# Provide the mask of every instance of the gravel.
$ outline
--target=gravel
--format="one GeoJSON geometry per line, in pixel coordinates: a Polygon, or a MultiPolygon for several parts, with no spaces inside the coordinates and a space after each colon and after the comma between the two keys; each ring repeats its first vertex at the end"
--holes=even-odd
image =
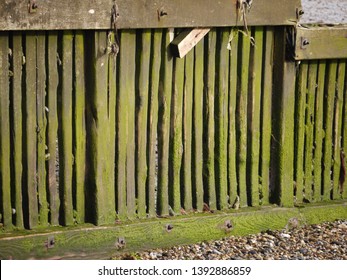
{"type": "Polygon", "coordinates": [[[192,245],[178,246],[167,249],[159,249],[120,255],[116,259],[158,260],[347,260],[347,220],[336,220],[338,221],[324,223],[316,225],[307,225],[289,230],[282,230],[276,231],[268,230],[261,233],[242,237],[237,237],[233,236],[216,241],[204,242],[192,245]]]}
{"type": "Polygon", "coordinates": [[[347,24],[347,0],[302,0],[302,6],[304,11],[304,15],[301,19],[301,23],[313,23],[336,24],[347,24]]]}

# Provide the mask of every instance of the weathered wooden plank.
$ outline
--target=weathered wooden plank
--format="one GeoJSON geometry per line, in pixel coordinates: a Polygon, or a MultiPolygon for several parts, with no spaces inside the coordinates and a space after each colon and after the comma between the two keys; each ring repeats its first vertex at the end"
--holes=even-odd
{"type": "Polygon", "coordinates": [[[330,27],[326,26],[318,27],[307,27],[304,26],[296,28],[296,40],[295,55],[295,59],[299,60],[310,59],[326,59],[343,58],[347,57],[347,30],[346,26],[336,26],[330,27]]]}
{"type": "Polygon", "coordinates": [[[243,211],[239,213],[224,213],[211,215],[185,216],[172,220],[168,220],[173,229],[168,233],[162,219],[158,220],[151,220],[140,223],[126,223],[121,225],[100,227],[85,226],[71,230],[64,229],[28,234],[18,233],[12,236],[4,235],[0,237],[0,259],[104,259],[117,258],[118,254],[137,252],[157,248],[167,248],[177,245],[192,244],[203,241],[220,239],[230,236],[242,236],[268,230],[281,230],[285,229],[290,219],[297,219],[300,227],[304,223],[313,224],[347,218],[346,202],[322,206],[308,206],[304,208],[287,208],[269,207],[255,211],[243,211]],[[48,249],[43,244],[53,237],[55,241],[54,247],[48,249]],[[225,223],[230,220],[235,227],[231,230],[226,230],[225,223]],[[121,236],[127,244],[121,247],[117,241],[121,236]]]}
{"type": "Polygon", "coordinates": [[[88,121],[90,126],[91,140],[91,156],[92,178],[90,178],[94,188],[93,199],[95,206],[94,220],[96,224],[114,223],[115,215],[114,211],[115,207],[114,176],[114,165],[110,155],[114,152],[109,149],[114,145],[109,142],[114,141],[114,137],[110,137],[110,126],[115,126],[109,122],[109,112],[114,112],[114,108],[110,109],[109,101],[114,99],[109,96],[114,93],[109,92],[109,65],[108,61],[110,56],[106,51],[109,46],[107,32],[92,32],[93,45],[92,52],[92,70],[91,74],[92,84],[90,89],[88,86],[88,93],[91,111],[90,119],[88,121]]]}
{"type": "Polygon", "coordinates": [[[326,61],[322,60],[324,61],[319,61],[318,68],[317,91],[316,95],[315,114],[315,134],[314,139],[315,143],[314,154],[314,177],[313,181],[314,189],[313,195],[314,201],[321,201],[322,176],[322,154],[324,133],[323,128],[324,104],[324,93],[325,79],[326,65],[326,61]]]}
{"type": "Polygon", "coordinates": [[[150,66],[151,44],[151,30],[143,30],[141,34],[141,40],[139,64],[139,71],[137,96],[136,123],[136,130],[137,134],[136,143],[136,177],[137,199],[138,204],[137,209],[138,216],[142,218],[146,216],[146,196],[147,166],[147,153],[146,149],[147,143],[147,122],[148,108],[149,82],[150,66]]]}
{"type": "Polygon", "coordinates": [[[333,117],[335,96],[336,86],[337,60],[331,60],[328,65],[326,76],[325,97],[325,111],[324,128],[325,132],[324,143],[323,166],[323,200],[330,200],[331,196],[332,184],[332,179],[331,175],[332,167],[332,148],[333,142],[332,138],[333,132],[333,117]]]}
{"type": "Polygon", "coordinates": [[[294,121],[295,95],[295,89],[296,67],[294,61],[286,60],[285,54],[286,46],[286,28],[278,27],[275,31],[275,46],[274,61],[276,61],[274,69],[274,92],[278,93],[274,97],[274,108],[273,113],[274,139],[274,144],[276,151],[273,162],[275,181],[275,192],[277,192],[277,196],[278,202],[283,206],[293,206],[294,201],[293,197],[294,153],[294,121]]]}
{"type": "Polygon", "coordinates": [[[62,61],[61,94],[61,101],[59,113],[60,128],[59,135],[59,169],[60,175],[59,186],[62,210],[63,212],[62,219],[63,225],[71,225],[74,223],[73,212],[72,183],[73,148],[72,137],[73,139],[72,122],[72,105],[73,83],[73,35],[72,31],[64,31],[62,39],[62,61]]]}
{"type": "Polygon", "coordinates": [[[208,28],[196,28],[192,30],[190,30],[190,29],[182,31],[171,43],[171,48],[173,56],[180,57],[178,58],[183,58],[187,53],[191,51],[191,50],[198,42],[204,38],[204,36],[211,30],[208,28]]]}
{"type": "Polygon", "coordinates": [[[305,172],[304,181],[304,195],[306,199],[310,201],[312,199],[313,169],[314,130],[314,116],[314,109],[316,91],[317,71],[317,61],[311,61],[309,64],[308,71],[307,94],[306,102],[305,127],[305,155],[304,162],[305,160],[304,168],[305,172]]]}
{"type": "Polygon", "coordinates": [[[171,113],[171,122],[170,145],[170,153],[169,157],[170,161],[170,166],[173,168],[169,171],[170,176],[169,193],[169,201],[170,205],[175,213],[179,213],[181,206],[181,173],[183,150],[182,135],[183,125],[182,127],[183,117],[183,99],[185,67],[185,59],[174,59],[173,89],[171,113]]]}
{"type": "Polygon", "coordinates": [[[237,150],[238,158],[238,181],[240,202],[240,206],[243,207],[248,206],[247,195],[247,127],[247,109],[249,73],[250,57],[250,50],[251,44],[249,36],[243,35],[240,39],[240,50],[241,54],[239,58],[238,69],[240,82],[238,86],[237,123],[238,146],[237,150]]]}
{"type": "MultiPolygon", "coordinates": [[[[85,170],[86,166],[86,136],[85,103],[85,96],[86,92],[85,85],[85,66],[84,59],[85,55],[84,44],[84,38],[85,34],[81,31],[76,31],[74,39],[74,87],[75,85],[74,94],[74,109],[73,113],[74,117],[74,146],[73,150],[74,154],[74,174],[75,202],[76,200],[75,206],[76,214],[74,218],[76,223],[80,224],[85,221],[85,196],[86,174],[85,170]]],[[[108,153],[112,154],[112,148],[108,153]]],[[[115,142],[113,140],[110,145],[115,142]]]]}
{"type": "Polygon", "coordinates": [[[204,190],[203,187],[203,109],[204,75],[204,39],[196,45],[194,52],[195,52],[194,60],[194,89],[193,112],[193,179],[193,194],[194,206],[198,211],[202,211],[203,209],[204,190]]]}
{"type": "Polygon", "coordinates": [[[346,70],[346,61],[342,60],[338,62],[337,76],[336,89],[335,104],[333,136],[334,141],[333,148],[333,180],[332,199],[338,199],[342,197],[342,190],[340,186],[341,159],[342,145],[341,141],[342,135],[343,111],[343,96],[345,84],[346,70]]]}
{"type": "Polygon", "coordinates": [[[147,195],[148,216],[153,217],[156,215],[156,187],[158,183],[157,178],[157,151],[158,153],[157,144],[158,107],[159,78],[160,78],[161,53],[162,35],[162,31],[159,29],[153,31],[152,42],[150,67],[151,71],[151,78],[149,84],[150,89],[149,92],[149,109],[148,132],[148,172],[147,195]]]}
{"type": "Polygon", "coordinates": [[[10,107],[10,88],[9,77],[10,73],[8,55],[9,57],[9,40],[8,33],[1,32],[0,35],[0,67],[2,70],[0,76],[0,172],[1,200],[2,220],[5,227],[11,228],[12,224],[11,188],[11,177],[10,156],[10,107]]]}
{"type": "Polygon", "coordinates": [[[25,160],[26,179],[25,196],[27,199],[25,213],[26,211],[25,218],[27,221],[27,228],[33,228],[37,226],[39,221],[38,212],[37,182],[36,163],[37,165],[36,140],[36,84],[37,74],[35,70],[36,68],[36,37],[34,32],[27,32],[25,39],[25,47],[26,51],[25,56],[26,76],[25,111],[26,127],[25,129],[26,133],[25,137],[26,141],[25,160]]]}
{"type": "Polygon", "coordinates": [[[229,51],[227,48],[229,37],[229,29],[225,28],[219,30],[217,40],[216,69],[217,74],[216,77],[216,93],[215,91],[216,99],[216,138],[215,142],[216,148],[216,187],[217,203],[218,209],[225,210],[228,206],[227,160],[228,152],[227,154],[228,142],[228,103],[229,87],[228,83],[229,77],[229,51]]]}
{"type": "Polygon", "coordinates": [[[13,185],[15,202],[14,207],[16,211],[14,220],[16,227],[23,228],[24,224],[23,220],[22,195],[22,189],[23,167],[22,161],[23,157],[23,138],[22,99],[22,81],[23,60],[22,37],[22,33],[15,32],[13,35],[13,45],[12,49],[13,61],[12,59],[13,66],[12,99],[11,98],[12,108],[13,127],[12,131],[13,141],[13,185]]]}
{"type": "Polygon", "coordinates": [[[58,126],[57,95],[58,84],[59,82],[58,69],[57,50],[58,36],[57,32],[50,32],[47,37],[48,42],[47,51],[47,63],[48,67],[47,72],[47,103],[48,111],[47,122],[48,126],[47,131],[47,142],[49,158],[48,161],[48,178],[47,180],[49,196],[50,220],[50,225],[58,225],[59,221],[59,194],[56,171],[56,163],[58,155],[57,152],[58,126]]]}
{"type": "Polygon", "coordinates": [[[250,162],[249,171],[250,171],[249,178],[250,197],[251,201],[250,202],[251,206],[258,206],[260,202],[259,187],[259,171],[260,149],[260,141],[261,137],[260,126],[261,94],[262,86],[262,73],[263,51],[263,27],[256,27],[254,30],[254,38],[255,44],[251,50],[251,58],[253,63],[250,69],[251,75],[250,77],[251,89],[249,93],[249,129],[250,145],[249,164],[250,162]]]}
{"type": "Polygon", "coordinates": [[[214,165],[215,157],[215,116],[214,112],[215,102],[215,74],[216,68],[215,64],[216,52],[216,40],[217,34],[216,29],[212,29],[209,33],[206,42],[205,52],[207,52],[206,56],[207,56],[205,64],[205,81],[206,85],[204,103],[205,110],[204,115],[204,156],[205,170],[204,172],[205,200],[208,204],[211,210],[215,210],[217,207],[215,183],[215,163],[214,165]]]}
{"type": "MultiPolygon", "coordinates": [[[[238,13],[235,1],[223,0],[216,2],[205,0],[186,1],[182,0],[150,0],[132,1],[130,6],[128,0],[117,0],[119,15],[116,27],[125,29],[148,28],[181,27],[214,26],[226,26],[243,25],[238,13]]],[[[28,3],[24,1],[9,0],[0,4],[0,30],[37,30],[41,29],[48,30],[77,29],[109,29],[111,20],[110,12],[114,3],[114,0],[103,0],[93,1],[77,0],[73,1],[67,0],[56,1],[50,0],[36,0],[37,8],[28,14],[28,3]],[[64,14],[64,21],[60,16],[64,14]]],[[[269,0],[260,0],[254,2],[247,17],[248,25],[294,25],[297,20],[297,9],[301,9],[301,4],[299,0],[279,0],[274,2],[269,0]]]]}
{"type": "Polygon", "coordinates": [[[299,66],[299,71],[298,75],[296,99],[296,109],[295,140],[295,167],[296,197],[296,202],[300,204],[303,200],[304,182],[304,158],[305,136],[305,121],[306,105],[307,85],[308,65],[308,61],[303,61],[299,66]]]}
{"type": "Polygon", "coordinates": [[[169,196],[168,187],[169,183],[168,179],[169,175],[169,145],[170,123],[171,100],[172,90],[173,59],[169,47],[171,41],[173,36],[173,30],[168,29],[163,32],[162,59],[162,64],[159,85],[159,108],[158,141],[158,180],[157,203],[157,211],[159,215],[169,215],[169,196]]]}
{"type": "Polygon", "coordinates": [[[228,139],[228,185],[229,205],[231,206],[237,198],[238,194],[237,171],[236,158],[237,160],[237,146],[236,123],[237,92],[238,70],[237,64],[238,58],[238,50],[239,34],[238,29],[235,28],[230,30],[229,45],[228,47],[230,52],[229,63],[229,104],[228,111],[229,109],[228,139]]]}
{"type": "Polygon", "coordinates": [[[126,88],[127,89],[126,94],[128,98],[127,114],[128,116],[127,135],[127,158],[126,162],[127,178],[127,217],[131,219],[135,217],[136,213],[136,203],[135,172],[135,85],[134,81],[135,73],[136,34],[136,30],[130,30],[128,31],[122,31],[122,42],[123,46],[126,46],[127,51],[123,51],[123,55],[127,55],[127,66],[125,70],[123,66],[123,70],[127,75],[127,80],[120,79],[122,83],[127,83],[126,88]]]}
{"type": "MultiPolygon", "coordinates": [[[[344,112],[343,131],[343,152],[342,156],[344,157],[344,166],[346,169],[347,165],[347,156],[346,158],[347,152],[347,120],[346,122],[347,114],[347,86],[345,86],[344,94],[343,99],[344,97],[344,112]]],[[[341,176],[341,186],[343,190],[343,194],[342,195],[344,199],[347,199],[347,181],[345,177],[344,171],[347,171],[343,168],[342,167],[340,176],[341,176]]],[[[346,78],[346,84],[347,82],[347,76],[346,78]]],[[[346,71],[347,73],[347,68],[346,71]]]]}
{"type": "Polygon", "coordinates": [[[37,32],[37,47],[36,51],[37,55],[36,60],[36,69],[37,73],[36,84],[37,93],[36,94],[37,136],[37,177],[39,212],[39,217],[40,225],[44,226],[48,226],[48,212],[49,212],[47,199],[46,188],[46,170],[45,166],[46,154],[46,128],[47,124],[45,104],[46,90],[46,79],[45,42],[45,32],[37,32]]]}
{"type": "Polygon", "coordinates": [[[265,37],[264,42],[265,46],[263,62],[263,76],[262,93],[261,132],[261,191],[261,204],[265,205],[269,204],[270,172],[271,148],[272,122],[271,124],[272,100],[273,72],[273,68],[274,34],[274,29],[271,27],[267,27],[264,35],[265,37]]]}
{"type": "Polygon", "coordinates": [[[183,206],[186,211],[190,211],[193,207],[192,186],[192,149],[193,133],[192,129],[193,105],[193,98],[194,94],[193,90],[194,84],[194,51],[192,51],[186,55],[185,62],[185,77],[184,94],[183,117],[184,121],[183,126],[183,171],[182,169],[183,175],[183,206]]]}

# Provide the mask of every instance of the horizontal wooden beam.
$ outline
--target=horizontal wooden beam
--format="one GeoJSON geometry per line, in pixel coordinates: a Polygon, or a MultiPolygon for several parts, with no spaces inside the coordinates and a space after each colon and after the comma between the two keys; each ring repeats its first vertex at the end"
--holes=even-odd
{"type": "Polygon", "coordinates": [[[163,248],[176,245],[191,244],[207,240],[218,239],[232,235],[238,236],[256,233],[269,229],[289,229],[292,225],[290,221],[297,220],[299,226],[306,224],[320,223],[324,221],[330,221],[347,218],[347,201],[342,201],[323,205],[307,205],[296,208],[267,207],[236,210],[226,213],[204,214],[197,214],[190,216],[183,216],[139,221],[103,227],[87,226],[76,228],[57,228],[44,231],[38,231],[7,233],[0,233],[0,259],[27,259],[31,258],[40,259],[107,259],[120,253],[131,252],[159,247],[163,248]]]}
{"type": "MultiPolygon", "coordinates": [[[[237,0],[222,0],[218,1],[202,0],[116,0],[119,12],[117,23],[118,29],[153,28],[180,27],[210,27],[243,25],[237,6],[237,0]]],[[[0,30],[55,30],[78,29],[109,29],[111,25],[111,12],[114,1],[110,0],[31,0],[34,5],[28,6],[29,0],[7,0],[0,2],[0,30]]],[[[300,0],[258,0],[253,2],[250,10],[246,15],[247,24],[251,26],[268,25],[293,25],[297,20],[298,11],[302,9],[300,0]]]]}
{"type": "Polygon", "coordinates": [[[304,27],[297,27],[296,34],[295,59],[298,60],[321,59],[328,59],[347,58],[347,25],[343,26],[324,26],[316,27],[312,26],[304,27]]]}

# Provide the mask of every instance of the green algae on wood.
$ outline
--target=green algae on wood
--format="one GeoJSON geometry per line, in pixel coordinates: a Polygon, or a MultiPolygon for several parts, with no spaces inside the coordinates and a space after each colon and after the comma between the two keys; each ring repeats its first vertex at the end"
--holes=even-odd
{"type": "Polygon", "coordinates": [[[58,32],[50,32],[47,37],[47,105],[48,109],[47,122],[47,144],[49,157],[48,161],[47,170],[48,197],[50,212],[50,225],[59,225],[59,193],[56,175],[56,161],[58,156],[57,153],[57,145],[58,129],[57,92],[59,80],[58,67],[57,54],[58,32]]]}
{"type": "Polygon", "coordinates": [[[10,98],[9,63],[8,59],[9,45],[8,33],[0,33],[0,66],[1,70],[0,77],[0,186],[1,200],[0,204],[2,213],[2,222],[6,228],[11,228],[12,224],[12,216],[11,193],[11,180],[10,157],[10,128],[9,124],[10,114],[10,98]]]}
{"type": "Polygon", "coordinates": [[[260,149],[260,141],[261,137],[260,124],[261,98],[262,75],[263,47],[263,27],[256,27],[254,30],[254,38],[255,44],[251,50],[251,58],[253,63],[250,69],[250,77],[251,89],[249,93],[249,111],[248,115],[249,121],[249,141],[250,145],[249,150],[249,181],[250,203],[251,206],[258,206],[260,202],[259,189],[259,171],[260,149]]]}
{"type": "Polygon", "coordinates": [[[17,228],[23,228],[24,226],[22,202],[23,204],[22,191],[23,165],[22,166],[23,150],[22,144],[23,142],[23,135],[22,100],[22,79],[23,57],[22,38],[22,34],[15,32],[13,35],[13,45],[12,49],[13,61],[12,59],[13,67],[13,79],[11,91],[12,91],[12,100],[11,98],[12,108],[13,130],[12,129],[13,143],[13,181],[14,199],[15,203],[13,208],[16,210],[14,223],[17,228]]]}
{"type": "Polygon", "coordinates": [[[248,87],[249,77],[250,55],[251,41],[250,37],[244,35],[240,36],[238,53],[239,52],[238,70],[239,76],[237,114],[237,127],[238,143],[237,152],[238,156],[237,160],[238,160],[237,170],[238,174],[238,188],[240,200],[240,206],[244,207],[248,206],[247,191],[247,121],[248,87]]]}
{"type": "Polygon", "coordinates": [[[296,189],[295,194],[297,203],[301,203],[303,201],[304,183],[304,156],[305,134],[305,121],[306,105],[307,85],[308,63],[304,61],[299,65],[296,98],[296,109],[295,140],[295,175],[296,189]]]}
{"type": "Polygon", "coordinates": [[[73,114],[74,118],[74,151],[74,181],[75,209],[77,214],[74,221],[79,224],[85,222],[85,191],[86,179],[85,181],[86,174],[85,169],[86,171],[86,123],[85,108],[86,104],[85,97],[86,92],[85,85],[85,67],[84,58],[85,54],[84,47],[84,33],[80,31],[76,31],[74,41],[74,110],[73,114]]]}
{"type": "Polygon", "coordinates": [[[306,102],[305,127],[305,144],[304,149],[305,153],[304,162],[305,160],[304,168],[305,172],[304,181],[304,195],[306,199],[310,201],[312,199],[313,169],[314,131],[315,116],[314,112],[314,108],[316,93],[317,69],[317,61],[310,61],[308,68],[307,94],[306,102]]]}
{"type": "Polygon", "coordinates": [[[194,51],[190,51],[185,58],[185,70],[183,110],[183,151],[183,166],[182,170],[183,174],[183,190],[182,194],[183,198],[182,200],[184,209],[189,211],[193,209],[192,186],[192,144],[193,136],[192,131],[193,103],[194,71],[194,51]]]}
{"type": "Polygon", "coordinates": [[[227,180],[228,138],[228,108],[229,86],[228,82],[229,78],[229,51],[227,48],[229,37],[229,31],[226,27],[218,31],[216,58],[216,93],[215,91],[216,99],[216,105],[215,109],[216,121],[215,128],[216,126],[216,132],[215,149],[216,153],[215,157],[216,179],[216,192],[218,209],[224,210],[228,208],[228,185],[227,180]]]}
{"type": "Polygon", "coordinates": [[[228,114],[228,120],[229,118],[228,127],[228,184],[229,206],[236,200],[238,194],[237,189],[238,189],[237,176],[237,157],[236,148],[237,144],[236,125],[236,117],[237,95],[237,83],[238,79],[237,72],[238,50],[238,46],[239,34],[238,29],[231,29],[230,32],[229,42],[230,46],[229,59],[229,81],[228,114]]]}
{"type": "Polygon", "coordinates": [[[72,31],[64,31],[62,39],[62,55],[61,102],[59,110],[59,120],[61,125],[59,131],[59,152],[60,192],[60,196],[62,204],[63,213],[62,218],[64,225],[71,225],[74,223],[73,218],[73,213],[72,182],[73,176],[72,172],[73,158],[73,152],[72,143],[73,139],[72,132],[72,104],[73,82],[73,35],[72,31]]]}
{"type": "Polygon", "coordinates": [[[162,30],[154,30],[152,34],[152,43],[151,52],[150,71],[149,94],[148,137],[148,170],[147,193],[147,200],[148,213],[149,217],[155,217],[156,213],[156,191],[157,179],[156,170],[157,160],[156,156],[157,142],[158,109],[158,102],[159,80],[160,74],[161,54],[162,30]]]}
{"type": "Polygon", "coordinates": [[[182,137],[182,133],[183,125],[182,127],[183,117],[183,108],[184,75],[185,59],[176,58],[174,62],[173,89],[171,113],[171,122],[170,145],[170,156],[169,154],[171,168],[169,177],[170,181],[169,188],[169,203],[175,213],[179,212],[181,207],[181,172],[183,149],[182,137]]]}
{"type": "Polygon", "coordinates": [[[36,169],[37,160],[36,149],[36,81],[37,77],[36,72],[31,70],[36,68],[36,37],[34,32],[30,32],[26,34],[25,41],[25,50],[26,48],[25,58],[26,78],[25,83],[25,114],[26,124],[25,133],[26,131],[25,140],[25,167],[26,173],[24,190],[27,200],[25,203],[25,218],[28,222],[26,227],[31,228],[37,227],[39,223],[38,210],[37,184],[36,169]]]}
{"type": "Polygon", "coordinates": [[[272,126],[271,120],[272,104],[273,71],[273,67],[274,37],[274,29],[271,27],[266,27],[264,33],[265,39],[264,37],[265,51],[264,49],[262,84],[262,94],[261,101],[262,105],[261,114],[261,169],[260,173],[261,175],[261,205],[267,205],[270,203],[269,199],[270,177],[271,144],[272,126]]]}
{"type": "Polygon", "coordinates": [[[331,196],[332,184],[331,176],[332,164],[332,148],[333,143],[332,139],[333,129],[333,116],[336,85],[337,61],[333,60],[328,63],[327,68],[326,80],[325,93],[325,100],[324,125],[325,135],[324,142],[323,165],[323,200],[330,200],[331,196]]]}
{"type": "Polygon", "coordinates": [[[195,206],[198,211],[202,211],[203,209],[204,194],[203,183],[203,103],[204,81],[203,77],[204,73],[204,40],[201,40],[196,46],[194,50],[194,83],[193,118],[193,174],[193,198],[195,206]]]}
{"type": "Polygon", "coordinates": [[[38,192],[39,214],[40,226],[48,226],[48,215],[49,213],[46,190],[46,170],[45,166],[46,154],[46,126],[47,128],[46,107],[45,101],[46,99],[46,63],[45,59],[46,53],[46,40],[44,32],[38,32],[36,42],[37,46],[36,61],[37,62],[36,69],[37,73],[36,84],[37,93],[36,100],[37,130],[37,180],[38,192]]]}
{"type": "Polygon", "coordinates": [[[317,88],[315,110],[315,134],[314,139],[315,143],[314,154],[314,168],[313,189],[314,187],[313,194],[313,198],[316,202],[321,200],[322,178],[322,154],[324,134],[323,128],[323,124],[324,94],[325,78],[326,66],[326,61],[322,60],[324,61],[319,61],[318,66],[318,71],[317,88]]]}
{"type": "Polygon", "coordinates": [[[140,35],[141,44],[139,48],[139,67],[137,95],[136,114],[136,131],[137,135],[136,144],[136,179],[137,201],[137,211],[138,217],[142,218],[146,217],[146,196],[147,166],[146,145],[147,147],[147,126],[148,104],[148,99],[149,87],[148,85],[150,69],[151,36],[151,30],[143,30],[140,35]]]}
{"type": "Polygon", "coordinates": [[[158,180],[157,203],[157,213],[164,216],[169,215],[169,162],[169,146],[171,106],[173,65],[173,59],[169,47],[173,33],[172,29],[167,29],[163,31],[162,53],[159,86],[159,108],[158,131],[158,180]]]}

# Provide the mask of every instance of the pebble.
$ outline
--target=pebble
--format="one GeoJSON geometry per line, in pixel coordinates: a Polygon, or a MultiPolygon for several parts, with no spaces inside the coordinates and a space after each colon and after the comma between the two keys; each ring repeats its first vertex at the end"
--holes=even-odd
{"type": "Polygon", "coordinates": [[[347,260],[347,220],[336,220],[338,221],[324,223],[317,225],[305,225],[287,230],[285,229],[276,231],[268,230],[259,234],[250,235],[241,237],[237,236],[232,236],[217,240],[182,246],[178,246],[167,249],[162,249],[150,250],[128,254],[116,255],[115,259],[129,259],[130,257],[141,260],[247,260],[255,259],[260,260],[347,260]]]}

